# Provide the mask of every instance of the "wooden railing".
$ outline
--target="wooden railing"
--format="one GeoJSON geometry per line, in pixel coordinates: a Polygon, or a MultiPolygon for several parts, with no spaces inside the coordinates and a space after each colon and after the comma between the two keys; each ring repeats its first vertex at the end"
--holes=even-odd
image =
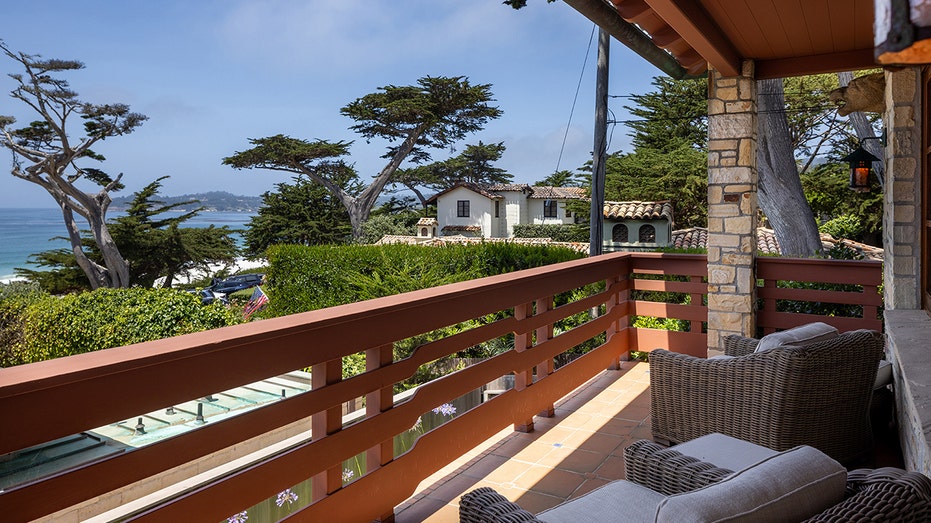
{"type": "MultiPolygon", "coordinates": [[[[0,433],[0,455],[301,368],[312,368],[312,390],[143,447],[0,492],[0,512],[7,521],[22,521],[46,515],[167,471],[301,420],[309,420],[313,437],[257,463],[251,463],[129,516],[136,521],[219,521],[313,477],[313,502],[291,515],[300,519],[361,521],[384,518],[413,493],[419,482],[507,426],[532,431],[534,415],[552,413],[553,403],[625,356],[630,351],[663,347],[704,356],[706,341],[701,325],[705,320],[705,256],[617,253],[253,323],[0,370],[0,413],[5,427],[0,433]],[[509,373],[515,375],[515,387],[421,436],[412,450],[394,457],[392,439],[411,428],[422,414],[509,373]],[[393,404],[393,388],[424,364],[513,333],[514,349],[423,385],[406,402],[393,404]],[[500,319],[421,346],[409,358],[393,361],[393,343],[449,326],[503,312],[500,319]],[[678,319],[690,326],[686,332],[630,328],[633,315],[678,319]],[[362,421],[343,427],[340,405],[356,398],[366,398],[366,415],[362,421]],[[562,368],[554,369],[554,357],[590,340],[603,340],[598,346],[562,368]],[[343,461],[365,453],[366,474],[346,485],[341,475],[343,461]],[[343,380],[342,358],[363,351],[366,356],[366,372],[343,380]],[[555,336],[554,323],[587,314],[598,308],[601,314],[555,336]],[[554,308],[557,296],[580,288],[595,289],[583,297],[554,308]],[[648,299],[652,292],[671,292],[689,303],[661,303],[648,299]],[[644,296],[630,300],[632,290],[644,296]]],[[[880,269],[867,264],[860,281],[845,280],[840,269],[831,265],[829,282],[858,283],[873,290],[880,269]]],[[[778,264],[760,263],[761,277],[780,279],[778,264]]],[[[789,299],[822,298],[819,290],[788,294],[789,299]]],[[[764,300],[786,297],[762,287],[759,296],[764,300]]],[[[778,327],[799,318],[770,314],[778,327]]]]}
{"type": "Polygon", "coordinates": [[[757,261],[757,276],[761,283],[757,290],[758,299],[761,303],[757,315],[757,328],[765,334],[814,321],[821,321],[837,327],[841,331],[860,329],[882,330],[883,323],[879,313],[883,303],[879,288],[882,282],[882,263],[878,261],[855,261],[761,257],[757,261]]]}

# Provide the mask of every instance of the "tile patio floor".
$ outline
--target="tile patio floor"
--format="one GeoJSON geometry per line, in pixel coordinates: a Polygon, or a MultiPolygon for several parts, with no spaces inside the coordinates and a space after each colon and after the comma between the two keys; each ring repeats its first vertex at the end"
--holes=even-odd
{"type": "Polygon", "coordinates": [[[604,372],[557,403],[554,418],[535,417],[535,430],[531,433],[518,433],[509,428],[500,432],[456,461],[422,482],[414,496],[395,510],[397,523],[458,522],[458,501],[461,495],[475,488],[488,485],[526,509],[535,513],[581,495],[611,481],[624,478],[623,451],[633,441],[651,437],[650,424],[649,367],[647,363],[624,362],[621,370],[604,372]]]}
{"type": "MultiPolygon", "coordinates": [[[[623,362],[621,370],[604,372],[558,402],[552,418],[535,417],[535,432],[521,433],[506,428],[456,461],[422,482],[414,496],[395,509],[395,523],[442,523],[458,521],[458,501],[462,494],[479,487],[489,486],[531,512],[536,513],[584,494],[611,481],[625,478],[623,451],[633,441],[651,438],[650,421],[649,364],[640,362],[623,362]]],[[[896,436],[893,431],[879,434],[873,466],[902,466],[896,436]]]]}

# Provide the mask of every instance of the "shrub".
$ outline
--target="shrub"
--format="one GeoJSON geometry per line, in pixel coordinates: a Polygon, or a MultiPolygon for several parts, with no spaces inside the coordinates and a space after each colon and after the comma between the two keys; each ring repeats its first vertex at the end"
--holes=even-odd
{"type": "Polygon", "coordinates": [[[588,226],[570,225],[544,224],[521,224],[514,226],[513,231],[514,238],[549,238],[554,241],[563,242],[580,242],[585,243],[589,242],[590,237],[588,226]]]}
{"type": "Polygon", "coordinates": [[[583,255],[566,248],[547,246],[532,246],[509,243],[484,243],[472,245],[453,245],[438,247],[411,245],[275,246],[268,250],[269,307],[262,313],[266,318],[302,312],[461,281],[576,259],[583,255]]]}
{"type": "Polygon", "coordinates": [[[235,324],[241,321],[241,312],[218,305],[202,306],[198,296],[189,293],[168,289],[99,289],[95,291],[58,297],[46,295],[25,301],[5,300],[1,305],[16,314],[16,320],[3,326],[6,334],[16,339],[4,353],[3,366],[33,362],[158,339],[235,324]]]}

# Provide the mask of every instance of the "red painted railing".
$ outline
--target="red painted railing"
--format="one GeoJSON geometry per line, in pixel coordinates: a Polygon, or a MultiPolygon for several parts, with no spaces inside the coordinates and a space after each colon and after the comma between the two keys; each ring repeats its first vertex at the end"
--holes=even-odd
{"type": "MultiPolygon", "coordinates": [[[[312,390],[162,441],[0,492],[0,512],[7,521],[22,521],[45,515],[159,474],[301,420],[309,420],[313,438],[130,516],[140,521],[219,521],[312,477],[314,502],[291,516],[298,519],[363,521],[384,517],[412,494],[419,482],[503,428],[532,429],[533,415],[552,413],[553,403],[632,351],[662,347],[702,355],[705,351],[705,257],[698,255],[640,254],[617,253],[301,314],[0,370],[0,415],[5,422],[0,434],[0,455],[301,368],[312,367],[312,390]],[[422,435],[410,452],[394,457],[391,439],[409,429],[423,413],[505,375],[515,374],[515,388],[422,435]],[[409,400],[393,405],[392,386],[413,375],[419,366],[513,332],[514,349],[421,386],[409,400]],[[419,347],[409,358],[392,362],[392,343],[503,310],[507,317],[419,347]],[[690,327],[684,332],[630,328],[632,315],[681,319],[690,327]],[[344,460],[366,453],[367,473],[346,486],[340,477],[344,460]],[[591,339],[605,339],[597,348],[557,370],[553,358],[591,339]],[[345,402],[365,397],[367,413],[362,421],[343,427],[340,407],[345,402]],[[341,358],[361,352],[366,354],[366,372],[343,380],[341,358]],[[552,307],[557,294],[601,283],[603,289],[568,304],[552,307]],[[554,322],[587,313],[597,307],[601,315],[554,336],[554,322]],[[690,297],[686,304],[650,301],[650,292],[670,292],[690,297]]],[[[880,267],[856,262],[830,265],[824,281],[861,284],[865,290],[857,300],[874,291],[880,267]]],[[[798,291],[785,296],[767,286],[760,288],[760,299],[822,299],[822,291],[798,291]]],[[[760,260],[761,279],[780,278],[782,263],[760,260]]],[[[781,327],[800,318],[766,310],[767,326],[781,327]]],[[[864,312],[875,315],[875,300],[868,298],[864,312]]],[[[820,271],[826,262],[810,262],[814,268],[820,271]]]]}

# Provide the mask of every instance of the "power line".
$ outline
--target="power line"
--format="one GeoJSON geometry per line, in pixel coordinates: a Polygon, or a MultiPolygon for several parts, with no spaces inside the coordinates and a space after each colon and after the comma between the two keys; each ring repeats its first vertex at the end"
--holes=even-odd
{"type": "Polygon", "coordinates": [[[571,106],[570,113],[563,139],[559,153],[556,166],[554,172],[558,172],[561,161],[566,144],[569,130],[583,79],[585,70],[590,53],[597,25],[593,24],[592,30],[580,74],[574,98],[571,106]]]}

